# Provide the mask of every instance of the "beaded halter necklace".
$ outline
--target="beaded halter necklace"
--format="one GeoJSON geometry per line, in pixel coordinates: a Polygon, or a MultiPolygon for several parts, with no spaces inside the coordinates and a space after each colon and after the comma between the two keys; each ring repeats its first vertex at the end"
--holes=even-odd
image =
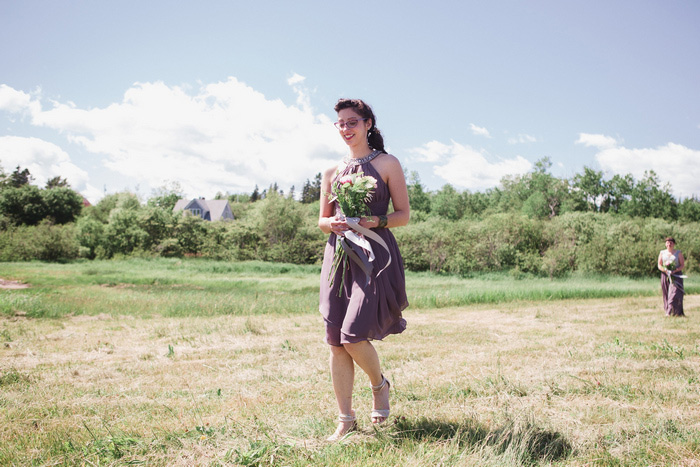
{"type": "Polygon", "coordinates": [[[379,155],[384,152],[380,150],[376,150],[371,153],[363,158],[357,159],[347,156],[342,161],[348,166],[352,165],[353,166],[361,165],[371,161],[379,155]]]}

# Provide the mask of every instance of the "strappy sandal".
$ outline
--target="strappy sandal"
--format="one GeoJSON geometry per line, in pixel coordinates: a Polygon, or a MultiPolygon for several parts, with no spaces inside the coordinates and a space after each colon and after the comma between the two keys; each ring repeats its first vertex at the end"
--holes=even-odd
{"type": "Polygon", "coordinates": [[[326,439],[326,441],[331,442],[335,442],[344,439],[353,432],[357,430],[356,418],[354,410],[349,414],[339,414],[338,419],[339,425],[335,433],[326,439]],[[341,424],[350,422],[350,426],[345,430],[343,430],[341,424]]]}
{"type": "MultiPolygon", "coordinates": [[[[388,420],[390,413],[390,409],[373,409],[371,413],[372,423],[375,424],[380,424],[385,422],[388,420]],[[380,418],[384,419],[380,421],[375,421],[380,418]]],[[[371,385],[373,395],[378,395],[381,390],[386,386],[389,391],[391,385],[389,381],[382,374],[382,381],[378,386],[371,385]]]]}

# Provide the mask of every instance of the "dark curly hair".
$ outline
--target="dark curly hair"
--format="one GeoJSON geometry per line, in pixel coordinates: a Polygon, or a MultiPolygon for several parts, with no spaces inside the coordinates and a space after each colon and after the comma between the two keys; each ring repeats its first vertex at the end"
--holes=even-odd
{"type": "Polygon", "coordinates": [[[376,118],[372,109],[369,105],[360,99],[350,99],[340,98],[334,107],[334,111],[338,112],[344,109],[350,108],[363,118],[370,119],[372,123],[371,127],[368,131],[368,142],[370,147],[375,150],[379,150],[385,152],[383,136],[380,131],[376,126],[376,118]]]}

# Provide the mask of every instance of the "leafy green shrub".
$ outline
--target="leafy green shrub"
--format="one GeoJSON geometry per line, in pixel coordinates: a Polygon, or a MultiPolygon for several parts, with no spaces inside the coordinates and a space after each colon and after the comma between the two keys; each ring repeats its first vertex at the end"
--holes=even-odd
{"type": "Polygon", "coordinates": [[[54,225],[46,219],[33,229],[33,241],[35,242],[37,254],[36,259],[44,261],[64,261],[79,258],[79,244],[77,236],[77,230],[74,224],[58,225],[54,225]]]}
{"type": "Polygon", "coordinates": [[[41,190],[41,193],[46,211],[46,216],[51,219],[55,223],[60,224],[64,224],[72,222],[79,216],[83,207],[83,197],[68,187],[55,187],[53,188],[41,190]]]}
{"type": "Polygon", "coordinates": [[[240,261],[254,260],[258,258],[258,253],[262,248],[262,239],[256,227],[244,222],[238,222],[228,223],[225,230],[222,234],[221,245],[232,252],[234,258],[240,261]]]}
{"type": "Polygon", "coordinates": [[[200,254],[209,230],[209,222],[205,221],[199,217],[191,215],[187,213],[181,216],[178,216],[175,231],[175,235],[181,248],[183,253],[193,255],[200,254]]]}
{"type": "Polygon", "coordinates": [[[139,227],[146,233],[142,246],[146,250],[150,250],[159,245],[167,238],[172,237],[176,220],[171,210],[167,210],[163,208],[152,206],[147,206],[139,211],[138,220],[139,227]]]}
{"type": "Polygon", "coordinates": [[[109,222],[105,228],[103,245],[108,256],[111,257],[118,254],[127,255],[143,245],[148,235],[138,224],[138,210],[118,207],[111,211],[109,217],[109,222]]]}
{"type": "Polygon", "coordinates": [[[33,185],[25,185],[18,187],[5,187],[0,192],[0,214],[11,220],[11,222],[17,225],[35,225],[47,216],[47,211],[42,194],[41,190],[37,187],[33,185]]]}
{"type": "Polygon", "coordinates": [[[469,226],[468,245],[469,249],[464,251],[464,255],[475,259],[475,270],[504,270],[517,266],[522,268],[528,264],[532,269],[531,258],[541,252],[543,240],[542,235],[543,221],[531,219],[523,215],[509,214],[495,214],[469,226]],[[526,257],[529,261],[527,263],[523,261],[526,257]]]}
{"type": "Polygon", "coordinates": [[[572,263],[574,262],[572,250],[563,245],[558,245],[548,249],[544,254],[542,258],[542,272],[546,273],[550,278],[559,277],[572,270],[572,263]]]}
{"type": "Polygon", "coordinates": [[[182,256],[182,249],[179,242],[176,238],[166,238],[153,248],[153,251],[158,255],[164,257],[178,257],[182,256]]]}
{"type": "Polygon", "coordinates": [[[27,234],[29,227],[25,226],[15,226],[13,225],[0,232],[0,261],[29,261],[36,258],[37,253],[34,249],[35,245],[27,234]]]}
{"type": "Polygon", "coordinates": [[[683,253],[686,263],[685,272],[700,272],[700,222],[694,222],[678,226],[676,230],[676,236],[677,246],[683,253]]]}
{"type": "Polygon", "coordinates": [[[654,234],[652,229],[645,229],[644,224],[648,221],[643,219],[626,219],[619,222],[613,223],[608,230],[607,239],[609,245],[607,259],[607,273],[632,277],[648,275],[654,273],[659,250],[659,245],[663,246],[663,241],[659,234],[654,234]]]}
{"type": "Polygon", "coordinates": [[[60,225],[53,225],[50,221],[46,220],[35,226],[22,225],[10,228],[0,233],[0,261],[29,261],[33,260],[52,261],[65,261],[78,258],[80,245],[77,238],[77,230],[74,224],[60,225]]]}
{"type": "Polygon", "coordinates": [[[79,256],[91,259],[96,258],[98,249],[104,240],[104,225],[98,220],[89,216],[82,216],[76,223],[79,241],[82,253],[79,256]]]}
{"type": "Polygon", "coordinates": [[[397,239],[404,262],[404,266],[411,271],[421,271],[442,272],[449,255],[454,253],[453,249],[454,243],[447,230],[453,227],[454,223],[444,221],[436,222],[429,220],[425,222],[413,223],[392,231],[397,239]]]}

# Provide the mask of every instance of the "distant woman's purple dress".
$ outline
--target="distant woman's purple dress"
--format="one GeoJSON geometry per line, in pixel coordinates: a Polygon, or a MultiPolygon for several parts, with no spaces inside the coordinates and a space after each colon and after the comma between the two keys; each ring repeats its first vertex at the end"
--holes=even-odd
{"type": "MultiPolygon", "coordinates": [[[[375,255],[374,266],[368,282],[364,271],[353,261],[347,258],[344,280],[342,280],[342,263],[336,272],[332,287],[330,284],[329,275],[335,251],[337,235],[331,234],[325,247],[320,284],[320,311],[326,322],[326,343],[337,346],[347,343],[355,343],[367,340],[382,339],[388,335],[402,333],[406,327],[406,322],[402,316],[402,312],[408,305],[405,287],[405,278],[403,261],[393,234],[386,228],[371,229],[380,236],[388,246],[392,261],[387,268],[382,271],[389,258],[386,250],[375,241],[369,240],[375,255]],[[339,287],[344,288],[339,295],[339,287]]],[[[372,215],[386,215],[390,199],[389,188],[369,161],[373,158],[360,159],[358,164],[350,164],[335,178],[360,171],[377,179],[377,188],[368,204],[372,215]]],[[[336,201],[334,207],[336,214],[341,213],[336,201]]]]}
{"type": "MultiPolygon", "coordinates": [[[[661,274],[661,284],[664,310],[667,316],[684,316],[683,305],[684,288],[683,287],[683,278],[679,277],[682,273],[680,272],[670,278],[664,273],[661,274]]],[[[660,252],[664,265],[668,261],[673,261],[679,265],[680,250],[675,250],[673,254],[669,253],[666,249],[660,252]]]]}

